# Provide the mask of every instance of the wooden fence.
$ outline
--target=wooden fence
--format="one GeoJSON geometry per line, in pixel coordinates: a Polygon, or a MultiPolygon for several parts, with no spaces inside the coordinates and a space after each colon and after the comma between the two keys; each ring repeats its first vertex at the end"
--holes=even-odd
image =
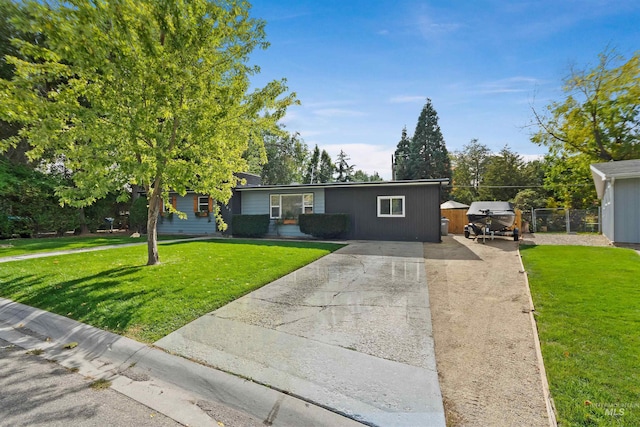
{"type": "MultiPolygon", "coordinates": [[[[449,219],[448,233],[453,234],[464,234],[464,226],[469,223],[468,219],[466,215],[467,209],[465,208],[463,209],[441,209],[441,216],[449,219]]],[[[522,214],[521,210],[516,209],[516,215],[515,226],[521,230],[522,230],[521,224],[522,220],[521,216],[522,214]]]]}

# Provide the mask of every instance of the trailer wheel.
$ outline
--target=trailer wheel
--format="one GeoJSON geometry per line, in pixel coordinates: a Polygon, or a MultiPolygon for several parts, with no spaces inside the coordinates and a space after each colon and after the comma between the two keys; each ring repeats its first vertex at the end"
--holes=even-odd
{"type": "Polygon", "coordinates": [[[517,229],[513,231],[513,237],[514,241],[518,241],[519,239],[519,233],[517,229]]]}

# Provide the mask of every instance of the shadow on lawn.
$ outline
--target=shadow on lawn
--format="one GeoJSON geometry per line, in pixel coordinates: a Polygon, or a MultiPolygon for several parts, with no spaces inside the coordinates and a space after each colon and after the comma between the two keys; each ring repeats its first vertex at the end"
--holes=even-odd
{"type": "Polygon", "coordinates": [[[50,286],[45,286],[46,280],[46,275],[31,274],[12,278],[9,283],[3,285],[4,295],[20,295],[14,301],[27,305],[35,307],[118,333],[125,331],[130,324],[134,315],[140,307],[144,306],[151,300],[157,297],[157,290],[142,290],[129,291],[123,290],[122,280],[127,277],[131,278],[144,267],[139,266],[113,268],[94,275],[86,276],[71,280],[58,282],[50,286]]]}

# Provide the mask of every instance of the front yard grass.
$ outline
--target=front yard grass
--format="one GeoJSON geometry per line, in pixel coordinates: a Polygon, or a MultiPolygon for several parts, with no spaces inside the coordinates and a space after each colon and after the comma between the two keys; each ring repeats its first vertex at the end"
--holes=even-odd
{"type": "Polygon", "coordinates": [[[575,246],[521,246],[521,254],[527,271],[536,312],[536,318],[544,361],[552,395],[557,409],[559,426],[599,426],[603,425],[640,426],[640,256],[633,250],[616,248],[575,246]]]}
{"type": "Polygon", "coordinates": [[[207,240],[201,241],[167,243],[159,246],[161,265],[147,267],[147,246],[126,247],[94,252],[73,254],[5,263],[0,269],[0,296],[64,316],[147,343],[153,342],[195,319],[339,248],[344,245],[315,242],[252,241],[232,240],[207,240]]]}
{"type": "MultiPolygon", "coordinates": [[[[102,236],[76,236],[44,238],[27,238],[0,240],[0,257],[5,257],[36,253],[98,247],[99,246],[146,242],[146,236],[141,236],[136,238],[121,234],[105,234],[102,236]]],[[[191,236],[159,236],[159,240],[179,239],[191,236]]]]}

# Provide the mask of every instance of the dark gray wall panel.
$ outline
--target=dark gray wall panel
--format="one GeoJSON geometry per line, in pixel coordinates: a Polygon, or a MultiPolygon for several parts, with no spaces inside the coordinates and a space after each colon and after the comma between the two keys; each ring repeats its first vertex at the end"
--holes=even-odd
{"type": "Polygon", "coordinates": [[[325,213],[345,213],[350,215],[351,223],[351,228],[347,238],[357,240],[413,241],[432,242],[440,242],[440,185],[433,185],[364,187],[344,188],[325,188],[325,213]],[[405,196],[405,217],[378,218],[377,213],[377,196],[405,196]]]}

